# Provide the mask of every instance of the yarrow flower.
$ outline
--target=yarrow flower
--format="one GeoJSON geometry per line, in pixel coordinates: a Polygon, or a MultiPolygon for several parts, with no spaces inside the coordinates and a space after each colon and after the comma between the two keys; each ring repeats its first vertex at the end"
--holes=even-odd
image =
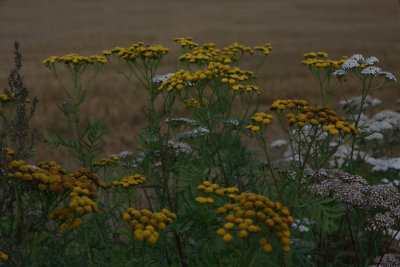
{"type": "Polygon", "coordinates": [[[344,77],[346,74],[345,70],[352,70],[354,71],[359,70],[361,75],[378,76],[383,77],[386,81],[391,82],[395,82],[397,81],[394,75],[388,72],[380,70],[382,69],[373,65],[377,64],[379,62],[378,58],[372,56],[365,59],[361,54],[356,54],[352,56],[341,65],[342,70],[339,70],[333,73],[334,76],[340,79],[344,77]]]}
{"type": "Polygon", "coordinates": [[[361,74],[366,75],[371,75],[375,76],[381,73],[382,70],[378,67],[372,66],[368,66],[370,67],[367,67],[361,71],[361,74]]]}
{"type": "Polygon", "coordinates": [[[379,62],[379,59],[373,56],[370,56],[372,57],[367,57],[369,58],[365,59],[364,64],[368,66],[373,65],[374,65],[379,62]]]}
{"type": "Polygon", "coordinates": [[[165,121],[165,123],[169,124],[176,127],[179,126],[183,125],[186,126],[186,125],[192,127],[196,127],[200,126],[199,122],[197,122],[197,121],[185,118],[178,118],[172,117],[174,118],[167,118],[165,121]]]}
{"type": "Polygon", "coordinates": [[[382,103],[379,99],[367,95],[364,99],[360,96],[347,99],[346,101],[344,100],[340,101],[339,104],[346,113],[353,113],[357,112],[361,108],[362,100],[364,100],[363,107],[363,109],[370,107],[376,106],[382,103]]]}
{"type": "Polygon", "coordinates": [[[277,148],[282,147],[288,144],[288,142],[286,140],[282,140],[278,139],[280,140],[276,140],[272,142],[270,146],[273,148],[277,148]]]}
{"type": "Polygon", "coordinates": [[[338,78],[339,78],[343,77],[347,75],[347,72],[343,70],[338,70],[334,72],[333,71],[332,75],[338,78]]]}
{"type": "Polygon", "coordinates": [[[351,70],[357,68],[361,66],[358,62],[357,60],[353,59],[349,58],[351,59],[346,60],[342,65],[342,69],[345,70],[351,70]]]}
{"type": "Polygon", "coordinates": [[[365,60],[363,56],[364,55],[359,54],[355,54],[349,58],[352,60],[354,60],[359,63],[362,64],[366,61],[365,60]]]}
{"type": "Polygon", "coordinates": [[[202,127],[197,127],[199,128],[196,128],[191,131],[185,132],[176,137],[178,140],[183,139],[187,139],[196,138],[202,136],[209,135],[211,131],[206,128],[202,127]]]}
{"type": "Polygon", "coordinates": [[[392,227],[399,218],[400,214],[398,205],[400,198],[400,194],[397,189],[391,184],[383,184],[369,185],[367,181],[361,176],[350,174],[338,169],[321,169],[312,176],[316,179],[317,183],[309,185],[307,190],[313,194],[327,196],[335,197],[341,206],[348,210],[356,208],[362,209],[366,212],[370,213],[370,217],[365,220],[366,225],[370,230],[374,231],[379,229],[388,230],[392,227]]]}
{"type": "Polygon", "coordinates": [[[379,74],[379,75],[384,77],[385,79],[389,81],[396,82],[397,80],[393,74],[385,71],[381,71],[379,74]]]}
{"type": "Polygon", "coordinates": [[[175,74],[173,73],[169,73],[162,75],[158,75],[153,78],[152,81],[154,83],[161,83],[167,80],[173,75],[175,74]]]}
{"type": "Polygon", "coordinates": [[[368,266],[371,267],[400,267],[400,254],[391,254],[387,253],[389,254],[384,254],[383,256],[379,256],[374,259],[373,262],[375,264],[368,266]]]}

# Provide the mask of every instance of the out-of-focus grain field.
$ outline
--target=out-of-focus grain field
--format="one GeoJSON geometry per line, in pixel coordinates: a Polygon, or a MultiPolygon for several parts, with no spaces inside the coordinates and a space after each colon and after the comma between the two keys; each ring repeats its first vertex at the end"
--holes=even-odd
{"type": "MultiPolygon", "coordinates": [[[[71,161],[71,154],[63,149],[53,150],[43,144],[52,128],[57,126],[54,116],[59,114],[55,104],[63,101],[63,91],[51,73],[40,62],[49,56],[56,55],[60,56],[72,52],[84,55],[101,54],[102,50],[119,46],[126,47],[139,40],[149,44],[160,44],[170,48],[170,52],[164,60],[158,74],[174,71],[179,48],[171,38],[191,36],[197,43],[214,42],[220,47],[236,42],[248,46],[261,45],[269,41],[275,49],[267,59],[266,63],[259,73],[258,84],[265,93],[256,101],[263,110],[276,98],[303,98],[315,103],[319,100],[318,84],[306,68],[300,64],[303,53],[314,51],[326,51],[332,59],[360,53],[366,56],[377,56],[381,61],[379,66],[400,78],[400,8],[398,0],[326,0],[210,1],[158,0],[146,1],[71,0],[65,1],[43,0],[0,0],[0,84],[2,88],[6,87],[8,74],[13,62],[12,49],[14,40],[20,40],[23,59],[23,73],[32,97],[37,96],[39,100],[33,126],[38,129],[36,157],[32,161],[52,159],[67,167],[76,167],[76,162],[71,161]]],[[[136,145],[135,137],[140,129],[142,117],[140,105],[123,77],[116,74],[109,68],[104,67],[90,88],[83,115],[106,116],[109,126],[105,155],[127,150],[134,150],[136,145]]],[[[400,96],[399,82],[390,84],[370,94],[383,100],[382,107],[396,108],[395,102],[400,96]]],[[[337,100],[342,98],[337,92],[333,107],[337,109],[337,100]]]]}

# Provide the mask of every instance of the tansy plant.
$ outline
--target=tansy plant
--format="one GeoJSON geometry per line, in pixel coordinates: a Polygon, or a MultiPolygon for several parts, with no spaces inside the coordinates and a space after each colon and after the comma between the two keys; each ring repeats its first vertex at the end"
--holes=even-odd
{"type": "Polygon", "coordinates": [[[48,58],[43,62],[53,73],[64,89],[66,100],[58,106],[68,131],[64,136],[59,129],[52,136],[50,144],[73,148],[83,167],[71,173],[52,160],[33,165],[25,161],[30,151],[24,134],[13,140],[11,133],[26,133],[27,119],[13,131],[12,118],[23,116],[22,107],[30,102],[27,94],[10,91],[0,96],[2,112],[1,117],[9,138],[1,141],[1,182],[5,189],[0,193],[0,262],[5,265],[58,265],[97,266],[103,265],[178,266],[329,266],[357,266],[389,262],[399,228],[399,192],[393,185],[376,185],[354,173],[356,169],[347,168],[348,173],[340,169],[349,163],[349,154],[339,157],[343,147],[354,147],[362,141],[361,115],[369,90],[395,80],[393,75],[376,68],[377,58],[364,59],[360,55],[330,61],[324,52],[306,54],[303,62],[320,83],[321,103],[315,105],[306,100],[279,99],[271,103],[268,110],[252,109],[254,99],[263,92],[256,84],[256,73],[273,48],[269,43],[252,48],[235,43],[221,49],[214,43],[198,44],[190,38],[174,38],[181,50],[175,71],[159,75],[158,68],[170,50],[160,45],[146,45],[140,41],[126,48],[118,47],[103,51],[103,56],[84,57],[74,54],[48,58]],[[83,121],[80,111],[90,84],[104,64],[109,64],[128,81],[142,101],[144,125],[137,139],[138,147],[108,157],[97,158],[105,131],[104,119],[83,121]],[[360,104],[348,119],[327,106],[337,84],[343,85],[344,77],[351,70],[360,81],[360,104]],[[273,161],[274,152],[269,146],[271,124],[279,124],[288,141],[288,148],[283,158],[273,161]],[[241,64],[249,56],[259,58],[255,71],[242,69],[241,64]],[[260,144],[253,151],[247,146],[248,138],[253,138],[260,144]],[[71,83],[62,81],[60,67],[70,75],[71,83]],[[187,118],[178,116],[183,109],[187,118]]]}
{"type": "Polygon", "coordinates": [[[64,90],[66,98],[62,103],[57,105],[62,114],[58,119],[65,124],[65,129],[69,132],[66,138],[59,129],[55,129],[51,135],[48,143],[56,147],[60,145],[74,150],[77,157],[83,166],[90,167],[94,159],[98,156],[101,151],[104,144],[102,138],[106,131],[105,127],[106,125],[104,119],[94,119],[92,122],[88,117],[84,120],[81,116],[80,111],[80,107],[86,98],[89,87],[101,68],[107,61],[103,56],[94,55],[89,57],[83,56],[76,54],[68,54],[60,57],[52,56],[46,59],[42,62],[54,75],[64,90]],[[59,66],[64,67],[73,83],[68,83],[62,80],[59,74],[59,66]],[[87,83],[84,83],[83,76],[90,68],[92,72],[87,83]]]}
{"type": "Polygon", "coordinates": [[[320,89],[321,101],[321,105],[325,106],[329,105],[330,100],[334,94],[334,90],[338,84],[336,80],[332,78],[332,73],[339,69],[340,65],[346,61],[349,57],[344,56],[339,60],[328,59],[328,54],[325,52],[310,52],[303,55],[304,59],[300,62],[304,65],[308,67],[312,74],[317,80],[319,84],[320,89]],[[334,82],[334,84],[331,83],[334,82]]]}

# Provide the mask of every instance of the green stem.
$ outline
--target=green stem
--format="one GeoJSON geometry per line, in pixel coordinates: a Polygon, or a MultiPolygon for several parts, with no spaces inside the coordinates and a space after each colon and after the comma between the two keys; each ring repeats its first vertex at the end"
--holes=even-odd
{"type": "Polygon", "coordinates": [[[277,179],[274,172],[272,167],[272,163],[270,159],[268,151],[267,146],[265,139],[261,136],[259,136],[258,139],[262,141],[264,152],[266,156],[267,160],[267,164],[274,182],[275,187],[277,191],[281,202],[283,203],[283,198],[278,185],[277,183],[277,179]]]}
{"type": "Polygon", "coordinates": [[[89,229],[85,228],[85,244],[87,252],[87,256],[89,261],[88,264],[90,266],[94,265],[93,264],[91,249],[88,242],[88,230],[89,229]]]}

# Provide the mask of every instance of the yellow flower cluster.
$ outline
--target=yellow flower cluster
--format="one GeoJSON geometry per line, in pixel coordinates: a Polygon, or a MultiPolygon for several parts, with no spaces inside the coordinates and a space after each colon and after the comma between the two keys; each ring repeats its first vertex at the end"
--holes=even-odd
{"type": "Polygon", "coordinates": [[[92,166],[94,167],[98,167],[111,166],[115,163],[120,161],[122,159],[119,157],[115,156],[111,156],[110,159],[103,158],[98,161],[94,162],[93,162],[92,166]]]}
{"type": "Polygon", "coordinates": [[[181,69],[174,73],[176,74],[170,76],[168,80],[162,82],[161,86],[157,89],[160,91],[164,89],[166,89],[168,93],[174,89],[180,90],[179,91],[183,89],[185,85],[188,85],[193,84],[199,81],[208,80],[209,80],[213,79],[213,75],[212,71],[208,70],[199,70],[194,73],[181,69]]]}
{"type": "Polygon", "coordinates": [[[8,175],[9,178],[20,179],[34,182],[40,191],[63,193],[67,190],[70,191],[69,195],[70,199],[68,207],[53,211],[47,216],[51,220],[57,218],[63,222],[59,228],[64,231],[70,228],[73,229],[77,228],[83,222],[78,216],[87,213],[98,212],[98,206],[92,199],[97,198],[97,192],[92,184],[106,188],[111,186],[110,184],[102,183],[97,175],[90,172],[83,168],[66,176],[66,171],[54,161],[42,162],[35,166],[30,166],[20,159],[19,161],[13,160],[9,166],[10,172],[8,175]]]}
{"type": "Polygon", "coordinates": [[[70,228],[75,229],[79,227],[82,223],[82,219],[78,217],[74,219],[75,214],[73,209],[69,208],[63,208],[65,209],[56,210],[52,211],[48,216],[48,220],[52,220],[56,218],[60,220],[61,221],[65,221],[60,225],[60,229],[65,232],[66,231],[70,228]]]}
{"type": "Polygon", "coordinates": [[[304,127],[308,123],[314,126],[321,125],[325,125],[322,129],[332,135],[336,135],[340,133],[340,131],[346,134],[350,133],[354,135],[358,135],[358,130],[351,124],[346,121],[344,117],[337,115],[335,111],[327,107],[319,106],[306,106],[302,109],[301,113],[296,115],[292,113],[287,114],[286,116],[290,125],[296,125],[300,127],[304,127]]]}
{"type": "Polygon", "coordinates": [[[199,109],[200,107],[200,102],[193,98],[189,99],[187,99],[183,102],[185,102],[185,108],[189,108],[191,107],[199,109]]]}
{"type": "Polygon", "coordinates": [[[310,67],[325,68],[331,68],[336,69],[348,59],[348,57],[344,56],[339,60],[331,60],[326,58],[328,58],[328,54],[324,52],[312,52],[304,54],[304,58],[305,58],[301,63],[305,65],[310,67]]]}
{"type": "Polygon", "coordinates": [[[321,106],[309,106],[307,101],[303,100],[277,100],[271,105],[270,110],[283,110],[287,109],[292,111],[292,113],[285,114],[290,126],[297,126],[301,128],[308,124],[314,126],[323,125],[323,130],[327,132],[332,135],[336,135],[341,132],[345,134],[350,134],[357,135],[358,131],[355,126],[347,122],[345,118],[337,115],[335,111],[327,107],[321,106]]]}
{"type": "Polygon", "coordinates": [[[261,113],[256,113],[250,118],[254,123],[255,121],[255,125],[251,124],[246,126],[246,129],[248,129],[252,131],[253,132],[258,132],[261,130],[261,126],[262,127],[270,124],[273,117],[271,114],[267,114],[264,112],[259,112],[261,113]]]}
{"type": "Polygon", "coordinates": [[[102,53],[107,56],[112,54],[116,54],[119,57],[124,59],[133,61],[137,58],[142,58],[159,59],[163,57],[164,55],[168,53],[169,49],[164,47],[160,45],[150,46],[144,46],[144,42],[138,42],[127,48],[117,47],[114,48],[110,50],[106,50],[102,53]]]}
{"type": "Polygon", "coordinates": [[[190,63],[204,63],[210,61],[213,56],[214,56],[215,52],[209,50],[209,49],[200,48],[196,48],[191,52],[193,53],[186,53],[183,55],[179,57],[179,61],[186,61],[190,63]]]}
{"type": "MultiPolygon", "coordinates": [[[[214,184],[208,181],[204,181],[203,184],[202,184],[197,187],[198,190],[208,194],[214,193],[215,195],[220,196],[227,194],[228,194],[229,197],[233,198],[237,195],[234,194],[240,191],[237,187],[221,188],[218,184],[214,184]]],[[[204,203],[212,203],[215,201],[210,197],[206,197],[208,198],[202,197],[198,197],[195,199],[197,202],[204,203]]]]}
{"type": "Polygon", "coordinates": [[[323,130],[327,132],[332,135],[336,135],[340,133],[341,130],[344,134],[352,133],[350,134],[356,135],[359,133],[357,129],[351,124],[345,121],[336,121],[335,124],[329,124],[323,127],[323,130]]]}
{"type": "MultiPolygon", "coordinates": [[[[9,102],[15,99],[15,93],[11,93],[11,100],[10,97],[6,94],[0,94],[0,102],[4,103],[9,102]]],[[[26,98],[25,101],[25,103],[31,103],[31,100],[28,98],[26,98]]]]}
{"type": "MultiPolygon", "coordinates": [[[[249,234],[262,232],[264,228],[268,228],[267,232],[273,232],[281,241],[283,251],[290,251],[290,232],[289,225],[294,221],[290,214],[289,209],[279,202],[275,202],[264,196],[251,193],[243,193],[236,195],[239,191],[236,187],[222,188],[218,184],[213,184],[209,181],[205,181],[196,188],[205,193],[209,194],[213,193],[219,197],[227,193],[232,203],[228,203],[218,208],[216,212],[221,215],[225,214],[225,224],[216,231],[217,235],[221,236],[225,242],[230,242],[234,239],[232,233],[234,230],[239,238],[247,238],[249,234]]],[[[267,253],[272,250],[272,245],[268,243],[266,238],[260,238],[259,243],[267,253]]],[[[201,199],[209,199],[202,197],[197,197],[196,200],[201,203],[210,203],[210,201],[198,201],[201,199]]]]}
{"type": "Polygon", "coordinates": [[[7,157],[10,158],[15,155],[15,151],[9,148],[5,148],[7,157]]]}
{"type": "Polygon", "coordinates": [[[101,182],[99,176],[91,172],[84,168],[80,168],[79,170],[70,174],[69,176],[65,177],[65,180],[69,179],[69,182],[72,182],[72,187],[70,188],[71,190],[75,187],[77,186],[79,187],[88,189],[90,191],[90,195],[94,197],[97,197],[97,192],[95,188],[93,187],[93,183],[98,186],[104,188],[110,188],[112,184],[108,183],[105,183],[101,182]]]}
{"type": "Polygon", "coordinates": [[[271,44],[270,43],[267,43],[263,46],[255,46],[254,49],[258,51],[262,51],[265,55],[269,55],[270,51],[274,49],[273,48],[271,44]]]}
{"type": "Polygon", "coordinates": [[[280,110],[289,109],[293,109],[295,108],[300,109],[303,107],[308,105],[308,102],[305,100],[294,100],[288,99],[290,100],[277,100],[272,103],[270,107],[271,110],[280,110]]]}
{"type": "Polygon", "coordinates": [[[198,46],[198,44],[194,42],[193,42],[191,37],[186,37],[188,38],[174,38],[173,41],[177,42],[182,46],[180,47],[192,49],[198,46]]]}
{"type": "Polygon", "coordinates": [[[73,53],[72,54],[68,54],[60,57],[56,56],[52,56],[42,61],[43,64],[46,65],[57,63],[62,63],[67,65],[71,63],[75,65],[79,65],[90,64],[98,63],[105,64],[107,61],[105,57],[96,55],[93,55],[89,57],[85,56],[81,56],[77,54],[73,53]]]}
{"type": "Polygon", "coordinates": [[[122,216],[122,220],[128,222],[133,229],[135,229],[134,234],[135,239],[139,241],[146,239],[149,244],[155,244],[158,240],[159,234],[155,229],[162,231],[166,229],[166,224],[170,224],[174,221],[171,219],[176,219],[177,217],[175,213],[170,212],[166,209],[162,209],[161,212],[156,212],[154,213],[146,209],[138,210],[132,208],[128,208],[122,216]]]}
{"type": "Polygon", "coordinates": [[[192,63],[203,64],[207,62],[217,62],[225,64],[228,64],[232,62],[238,61],[240,57],[237,53],[243,53],[247,52],[253,55],[254,51],[253,52],[250,47],[246,47],[242,45],[235,43],[233,45],[226,47],[222,49],[216,49],[214,43],[205,43],[201,48],[196,47],[190,47],[194,50],[179,57],[179,61],[186,61],[192,63]]]}
{"type": "MultiPolygon", "coordinates": [[[[238,237],[245,238],[251,233],[261,232],[262,230],[258,223],[274,232],[275,234],[281,241],[283,251],[290,251],[290,233],[289,226],[293,221],[293,220],[287,207],[283,206],[280,202],[274,202],[263,196],[252,193],[243,193],[235,197],[236,203],[230,203],[218,208],[217,213],[220,214],[226,214],[224,227],[218,230],[217,234],[223,237],[224,241],[229,242],[234,238],[226,231],[236,229],[238,237]]],[[[260,242],[266,252],[269,252],[272,248],[272,246],[266,242],[266,238],[262,238],[260,242]]]]}
{"type": "Polygon", "coordinates": [[[37,186],[40,191],[48,190],[54,192],[60,193],[64,192],[63,179],[62,179],[66,172],[61,166],[57,164],[53,161],[43,163],[39,163],[37,167],[33,166],[29,166],[22,160],[14,160],[9,164],[10,172],[8,175],[9,178],[20,179],[27,181],[33,181],[37,186]]]}
{"type": "Polygon", "coordinates": [[[125,188],[126,188],[132,185],[137,185],[141,184],[146,181],[146,178],[138,174],[134,174],[136,175],[128,176],[123,178],[119,181],[113,181],[112,184],[113,186],[117,186],[119,185],[124,187],[125,188]]]}
{"type": "Polygon", "coordinates": [[[231,65],[225,65],[221,63],[217,62],[211,62],[205,70],[199,70],[194,73],[182,69],[178,71],[173,75],[170,76],[169,79],[163,82],[157,90],[161,90],[166,89],[168,93],[174,89],[182,90],[185,85],[193,85],[197,82],[206,80],[219,79],[223,84],[227,84],[235,91],[242,89],[248,92],[255,91],[259,94],[263,93],[257,86],[253,85],[243,85],[238,83],[248,80],[250,76],[252,78],[256,78],[256,76],[253,72],[249,71],[244,71],[237,67],[231,68],[231,65]]]}
{"type": "Polygon", "coordinates": [[[195,200],[196,201],[202,204],[209,203],[214,203],[214,199],[210,197],[196,197],[195,200]]]}
{"type": "MultiPolygon", "coordinates": [[[[97,197],[97,192],[92,185],[93,182],[101,184],[98,179],[97,175],[90,173],[87,169],[81,168],[80,170],[73,173],[68,176],[63,177],[65,182],[64,186],[72,191],[69,195],[70,199],[68,207],[58,210],[54,210],[48,215],[48,219],[51,220],[56,218],[64,222],[61,224],[60,229],[63,231],[70,229],[68,228],[75,229],[81,225],[82,220],[79,216],[85,215],[85,213],[89,214],[93,212],[98,212],[98,208],[97,204],[93,199],[97,197]]],[[[103,184],[104,188],[108,185],[103,184]]]]}
{"type": "Polygon", "coordinates": [[[9,258],[7,254],[2,251],[0,251],[0,259],[2,259],[4,261],[8,260],[9,258]]]}

